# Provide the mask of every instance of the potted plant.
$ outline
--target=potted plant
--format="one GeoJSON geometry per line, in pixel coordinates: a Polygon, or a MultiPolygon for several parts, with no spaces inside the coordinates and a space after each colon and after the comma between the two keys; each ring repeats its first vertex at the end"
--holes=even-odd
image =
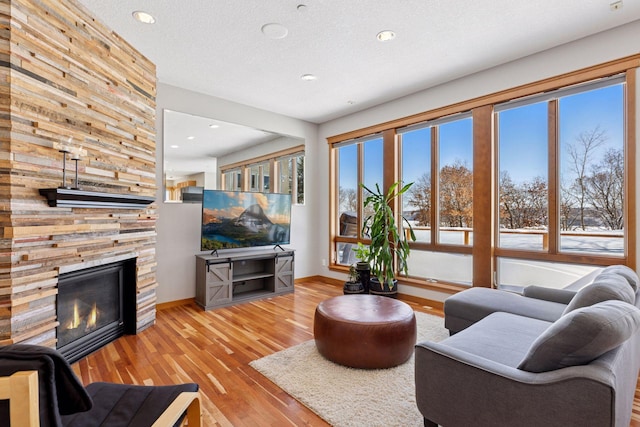
{"type": "MultiPolygon", "coordinates": [[[[396,217],[391,207],[392,202],[397,198],[408,191],[413,183],[409,183],[401,187],[401,182],[399,181],[391,185],[387,193],[383,193],[377,184],[374,192],[363,184],[359,185],[369,193],[364,202],[364,208],[370,207],[373,213],[366,217],[363,223],[362,232],[363,236],[369,235],[371,239],[367,252],[362,252],[371,266],[370,293],[375,294],[382,294],[393,296],[397,296],[397,281],[395,277],[395,268],[397,263],[398,270],[406,274],[408,273],[407,260],[410,250],[406,235],[399,228],[396,222],[396,217]]],[[[415,241],[415,234],[409,222],[402,216],[402,220],[406,224],[411,240],[415,241]]]]}
{"type": "Polygon", "coordinates": [[[349,275],[348,279],[345,283],[343,289],[344,294],[355,294],[364,293],[364,288],[362,284],[357,270],[355,266],[351,265],[349,269],[349,275]]]}
{"type": "Polygon", "coordinates": [[[359,261],[356,262],[356,270],[360,278],[360,280],[364,288],[364,293],[369,293],[369,285],[371,273],[370,269],[369,256],[369,249],[360,242],[358,242],[357,248],[353,249],[356,255],[356,257],[359,261]]]}

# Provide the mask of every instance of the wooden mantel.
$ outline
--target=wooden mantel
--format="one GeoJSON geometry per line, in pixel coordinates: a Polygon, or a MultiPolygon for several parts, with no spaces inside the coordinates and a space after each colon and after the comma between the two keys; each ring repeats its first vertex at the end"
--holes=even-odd
{"type": "Polygon", "coordinates": [[[40,194],[46,197],[50,207],[85,208],[102,208],[125,209],[136,209],[143,208],[153,203],[155,199],[151,197],[134,194],[119,194],[62,188],[39,189],[40,194]]]}

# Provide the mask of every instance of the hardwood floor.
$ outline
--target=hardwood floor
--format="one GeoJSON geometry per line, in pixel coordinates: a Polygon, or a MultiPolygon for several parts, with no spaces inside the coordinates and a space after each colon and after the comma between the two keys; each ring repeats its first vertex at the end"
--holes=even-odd
{"type": "MultiPolygon", "coordinates": [[[[157,324],[137,335],[125,336],[74,364],[73,368],[85,384],[97,381],[154,385],[194,382],[200,384],[204,426],[329,426],[323,420],[272,383],[247,364],[251,361],[303,342],[313,338],[313,316],[316,305],[322,300],[343,293],[339,287],[319,282],[296,284],[296,293],[205,312],[193,303],[158,310],[157,324]]],[[[633,419],[630,427],[640,427],[640,381],[635,394],[633,419]]],[[[408,302],[415,310],[442,315],[440,311],[408,302]]]]}

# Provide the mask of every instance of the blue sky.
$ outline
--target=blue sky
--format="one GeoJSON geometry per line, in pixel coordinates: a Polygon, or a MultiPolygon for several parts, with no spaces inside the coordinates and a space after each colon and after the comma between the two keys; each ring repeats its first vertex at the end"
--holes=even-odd
{"type": "MultiPolygon", "coordinates": [[[[500,142],[499,158],[500,170],[507,170],[516,183],[533,179],[537,176],[547,178],[547,102],[541,102],[501,112],[499,128],[500,142]]],[[[621,149],[623,145],[623,85],[616,85],[560,98],[560,118],[561,170],[566,170],[566,147],[575,141],[579,133],[592,130],[597,126],[606,132],[607,144],[593,156],[596,163],[608,147],[621,149]]],[[[460,161],[472,170],[472,119],[463,119],[455,122],[440,125],[440,167],[460,161]]],[[[430,128],[425,128],[403,134],[403,176],[405,181],[412,181],[430,169],[430,128]]],[[[382,138],[365,143],[365,185],[374,186],[382,181],[382,138]]],[[[356,145],[340,148],[340,185],[345,188],[355,188],[357,183],[356,168],[356,145]]]]}

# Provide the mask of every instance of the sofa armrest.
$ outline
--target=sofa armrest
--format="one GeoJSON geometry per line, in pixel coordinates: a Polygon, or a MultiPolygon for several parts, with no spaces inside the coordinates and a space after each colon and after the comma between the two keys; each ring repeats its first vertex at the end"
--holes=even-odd
{"type": "Polygon", "coordinates": [[[615,397],[615,385],[609,371],[602,366],[595,365],[575,366],[542,373],[531,373],[498,363],[443,344],[427,342],[416,345],[415,364],[416,402],[425,419],[443,425],[469,425],[480,426],[513,425],[523,426],[610,425],[615,416],[612,403],[615,397]]]}
{"type": "Polygon", "coordinates": [[[547,288],[547,287],[533,285],[525,288],[524,287],[523,294],[526,297],[549,301],[564,304],[568,304],[573,298],[576,295],[577,291],[564,289],[547,288]]]}

